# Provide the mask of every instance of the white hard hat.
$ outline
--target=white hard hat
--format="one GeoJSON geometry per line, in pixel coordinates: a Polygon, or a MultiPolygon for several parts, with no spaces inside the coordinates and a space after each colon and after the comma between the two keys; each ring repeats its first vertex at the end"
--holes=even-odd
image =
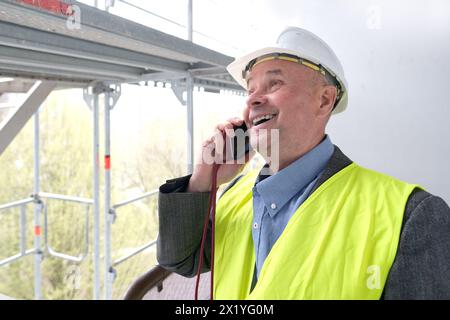
{"type": "Polygon", "coordinates": [[[287,27],[279,36],[275,45],[261,49],[255,51],[242,57],[238,58],[226,68],[231,75],[243,88],[247,89],[247,83],[245,79],[246,73],[255,61],[261,58],[277,56],[274,58],[283,59],[278,56],[287,56],[283,60],[295,61],[319,71],[328,77],[331,76],[340,91],[340,97],[332,113],[336,114],[345,110],[348,102],[348,86],[341,63],[333,51],[324,41],[314,34],[306,30],[296,27],[287,27]],[[300,59],[292,60],[292,56],[300,59]]]}

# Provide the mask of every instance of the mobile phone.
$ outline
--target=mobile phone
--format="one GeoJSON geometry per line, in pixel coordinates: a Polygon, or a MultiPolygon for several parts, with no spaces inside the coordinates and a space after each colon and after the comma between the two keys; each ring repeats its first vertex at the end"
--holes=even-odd
{"type": "Polygon", "coordinates": [[[235,133],[234,137],[230,138],[229,143],[230,149],[232,153],[228,159],[231,157],[235,160],[240,159],[251,150],[249,135],[247,131],[248,130],[244,121],[243,124],[239,126],[234,126],[233,128],[235,133]]]}

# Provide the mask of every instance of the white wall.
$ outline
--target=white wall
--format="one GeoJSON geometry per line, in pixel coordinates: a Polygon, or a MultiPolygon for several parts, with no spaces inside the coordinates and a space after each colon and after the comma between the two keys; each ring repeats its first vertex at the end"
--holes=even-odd
{"type": "Polygon", "coordinates": [[[333,142],[341,147],[346,154],[359,164],[413,183],[418,183],[430,192],[440,196],[450,204],[450,1],[383,1],[379,0],[367,1],[292,1],[271,2],[272,13],[285,23],[307,28],[316,33],[330,44],[342,61],[349,84],[349,103],[347,111],[331,118],[328,131],[333,142]]]}

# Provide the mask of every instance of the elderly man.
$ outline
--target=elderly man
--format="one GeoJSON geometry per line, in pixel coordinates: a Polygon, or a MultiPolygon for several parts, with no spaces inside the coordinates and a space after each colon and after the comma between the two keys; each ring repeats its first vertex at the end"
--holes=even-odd
{"type": "MultiPolygon", "coordinates": [[[[232,119],[216,127],[221,133],[245,122],[253,145],[257,148],[265,138],[270,151],[278,150],[277,156],[265,157],[266,163],[263,169],[238,175],[245,164],[221,164],[217,174],[218,185],[231,181],[217,203],[214,275],[214,299],[450,299],[450,209],[444,201],[419,187],[359,166],[344,155],[325,133],[326,125],[331,115],[346,109],[348,89],[341,64],[329,46],[315,35],[303,29],[290,27],[281,33],[275,46],[262,49],[235,60],[228,68],[229,73],[249,92],[243,119],[232,119]],[[276,149],[270,140],[275,131],[278,139],[276,149]]],[[[207,210],[213,165],[202,160],[211,146],[216,146],[213,136],[203,144],[201,155],[192,175],[167,181],[160,189],[159,204],[160,230],[158,241],[158,261],[164,267],[185,276],[195,276],[201,254],[205,261],[202,271],[210,270],[210,241],[206,241],[205,249],[200,253],[203,218],[207,210]]],[[[211,239],[211,227],[206,234],[211,239]]],[[[216,149],[216,155],[224,152],[216,149]]]]}

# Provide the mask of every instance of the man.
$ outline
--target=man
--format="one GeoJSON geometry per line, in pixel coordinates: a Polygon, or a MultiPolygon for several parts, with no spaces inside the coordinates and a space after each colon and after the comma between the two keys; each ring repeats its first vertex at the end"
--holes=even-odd
{"type": "MultiPolygon", "coordinates": [[[[263,139],[267,139],[269,151],[275,149],[270,139],[275,131],[279,135],[277,161],[266,156],[265,170],[255,171],[236,177],[243,168],[243,164],[221,164],[217,175],[219,184],[231,181],[217,203],[215,245],[215,259],[214,298],[222,299],[450,299],[450,209],[444,201],[419,187],[358,166],[340,151],[325,133],[325,127],[331,115],[346,110],[348,89],[341,64],[331,48],[315,35],[303,29],[290,27],[281,33],[275,46],[259,50],[235,60],[227,70],[249,93],[242,119],[232,119],[216,128],[221,132],[246,122],[253,146],[259,146],[263,139]]],[[[201,161],[196,165],[192,175],[167,181],[160,189],[159,204],[160,230],[158,241],[158,261],[163,267],[188,277],[195,276],[201,253],[206,263],[203,272],[210,269],[210,240],[206,241],[204,252],[200,252],[203,219],[207,209],[211,181],[212,165],[201,161]]],[[[216,146],[212,137],[203,143],[201,159],[216,146]]],[[[222,152],[218,147],[215,151],[220,158],[222,152]]]]}

